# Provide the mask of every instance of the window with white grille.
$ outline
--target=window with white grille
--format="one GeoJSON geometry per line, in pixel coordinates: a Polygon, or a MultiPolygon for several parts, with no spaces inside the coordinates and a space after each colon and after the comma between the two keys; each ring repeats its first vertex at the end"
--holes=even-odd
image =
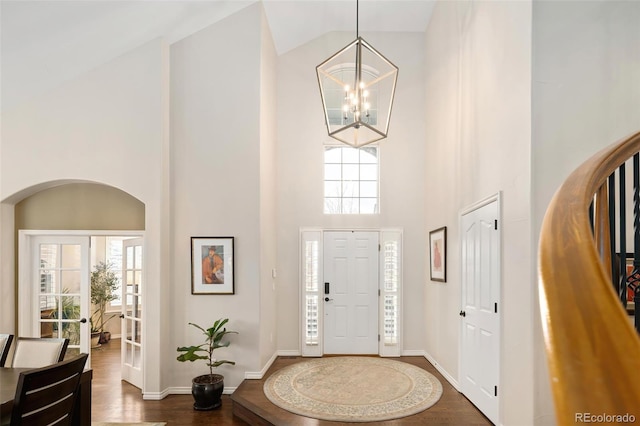
{"type": "Polygon", "coordinates": [[[379,213],[379,190],[378,181],[379,171],[378,146],[368,146],[357,149],[345,146],[326,146],[324,154],[324,214],[374,214],[379,213]]]}

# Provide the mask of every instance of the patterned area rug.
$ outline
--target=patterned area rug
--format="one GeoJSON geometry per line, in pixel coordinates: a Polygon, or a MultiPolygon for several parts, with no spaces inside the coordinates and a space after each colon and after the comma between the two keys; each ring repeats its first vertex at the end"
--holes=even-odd
{"type": "Polygon", "coordinates": [[[277,406],[296,414],[324,420],[354,422],[365,422],[395,419],[418,413],[430,407],[438,401],[442,393],[442,385],[436,377],[424,370],[410,364],[382,358],[368,357],[331,357],[310,360],[291,365],[275,372],[265,381],[264,392],[268,399],[277,406]]]}

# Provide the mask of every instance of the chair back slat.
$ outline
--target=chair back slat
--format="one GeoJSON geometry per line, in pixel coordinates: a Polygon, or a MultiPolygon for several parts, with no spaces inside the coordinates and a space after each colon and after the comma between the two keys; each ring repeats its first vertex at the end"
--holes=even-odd
{"type": "MultiPolygon", "coordinates": [[[[27,416],[23,416],[22,425],[27,426],[51,425],[62,426],[72,425],[73,417],[73,409],[75,401],[73,394],[64,397],[56,404],[55,409],[49,409],[31,413],[27,416]]],[[[11,426],[15,425],[11,423],[11,426]]]]}

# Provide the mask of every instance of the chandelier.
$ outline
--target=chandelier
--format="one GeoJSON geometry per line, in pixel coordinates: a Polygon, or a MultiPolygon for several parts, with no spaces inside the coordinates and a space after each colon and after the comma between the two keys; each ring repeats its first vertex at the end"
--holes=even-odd
{"type": "Polygon", "coordinates": [[[397,79],[398,68],[359,36],[358,20],[359,4],[356,0],[356,39],[345,47],[316,67],[317,76],[322,99],[326,126],[329,136],[356,148],[384,139],[387,135],[397,79]]]}

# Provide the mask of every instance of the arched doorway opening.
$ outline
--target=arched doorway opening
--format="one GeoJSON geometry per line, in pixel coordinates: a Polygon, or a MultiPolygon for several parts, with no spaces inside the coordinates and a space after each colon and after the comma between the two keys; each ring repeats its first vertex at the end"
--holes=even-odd
{"type": "MultiPolygon", "coordinates": [[[[88,275],[100,262],[111,262],[119,276],[118,299],[109,304],[107,315],[127,316],[110,321],[106,329],[112,336],[130,341],[131,345],[123,345],[123,379],[125,360],[137,367],[139,379],[130,381],[142,389],[142,341],[140,332],[143,328],[142,301],[142,282],[129,282],[127,277],[138,280],[142,279],[142,241],[136,240],[137,247],[130,247],[129,262],[126,258],[127,242],[144,237],[145,223],[145,206],[138,199],[114,187],[91,182],[49,182],[13,195],[13,231],[15,271],[14,322],[17,334],[27,336],[53,334],[75,340],[70,344],[71,352],[81,349],[80,329],[89,331],[91,323],[84,326],[73,318],[64,319],[64,308],[70,306],[78,312],[70,314],[80,316],[80,282],[89,283],[88,275]],[[75,269],[64,261],[75,257],[79,260],[83,255],[87,259],[75,269]],[[83,243],[75,244],[79,240],[86,240],[87,254],[81,254],[83,243]],[[128,269],[127,263],[139,261],[133,269],[128,269]],[[76,242],[66,243],[67,238],[74,238],[76,242]],[[78,292],[70,294],[71,289],[77,288],[78,292]],[[78,285],[73,284],[77,276],[78,285]]],[[[82,314],[89,319],[96,307],[90,305],[82,314]]]]}

